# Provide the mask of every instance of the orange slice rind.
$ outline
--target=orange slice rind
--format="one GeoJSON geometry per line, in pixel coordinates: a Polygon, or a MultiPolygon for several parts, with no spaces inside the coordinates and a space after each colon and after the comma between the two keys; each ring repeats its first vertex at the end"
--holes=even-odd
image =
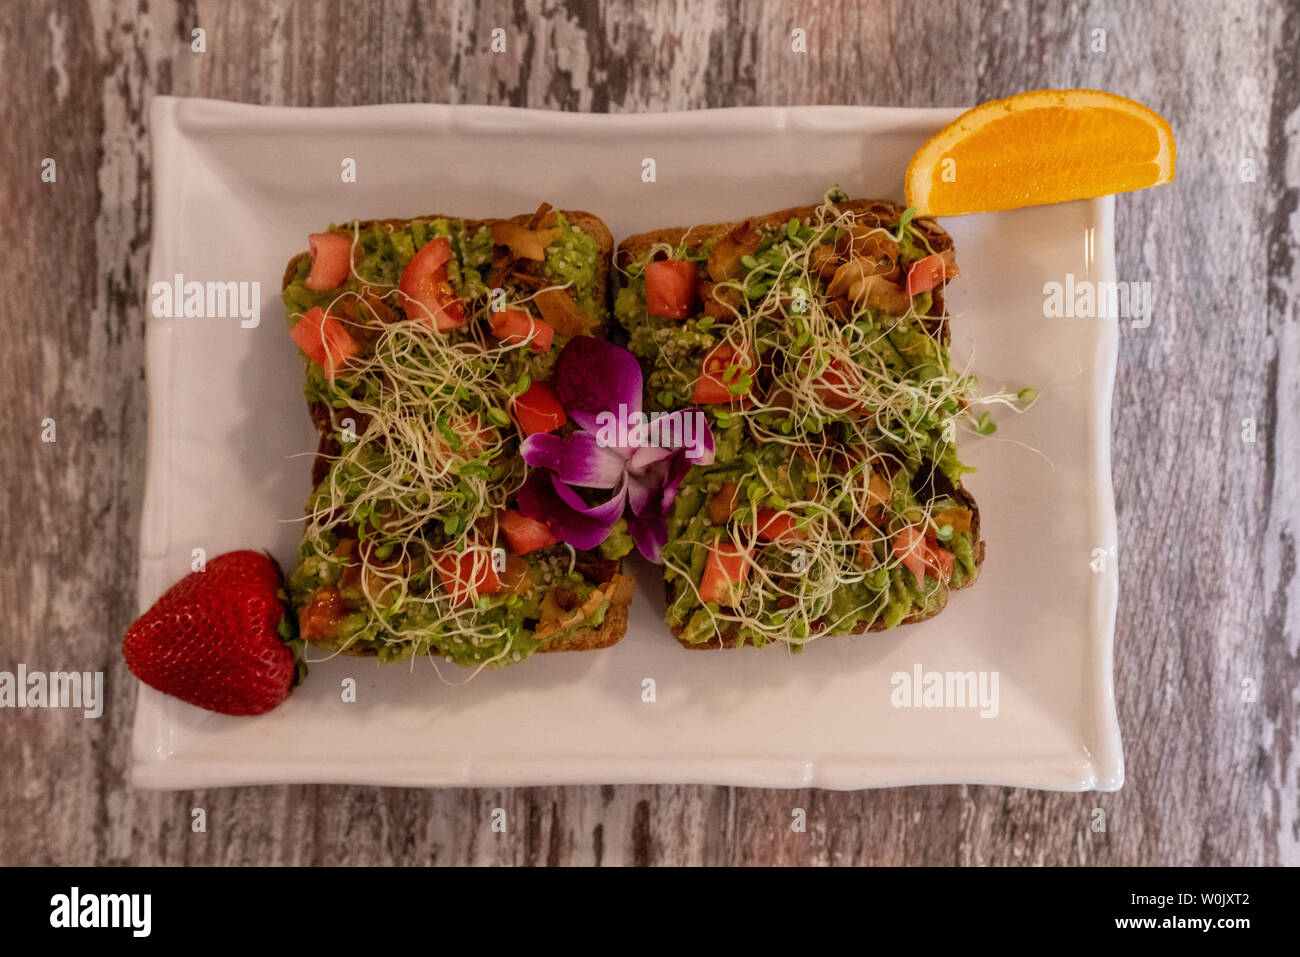
{"type": "Polygon", "coordinates": [[[919,215],[947,216],[1012,209],[1148,188],[1174,180],[1175,144],[1170,124],[1159,114],[1138,102],[1098,90],[1037,90],[982,104],[956,118],[923,145],[907,167],[905,190],[907,205],[916,207],[919,215]]]}

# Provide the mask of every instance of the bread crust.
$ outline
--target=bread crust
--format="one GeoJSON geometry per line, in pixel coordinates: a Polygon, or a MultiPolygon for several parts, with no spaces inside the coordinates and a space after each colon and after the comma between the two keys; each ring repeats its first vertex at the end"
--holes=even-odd
{"type": "MultiPolygon", "coordinates": [[[[598,583],[609,602],[601,626],[579,628],[559,637],[538,650],[542,652],[583,651],[604,648],[616,644],[626,632],[634,581],[621,573],[621,562],[613,562],[611,577],[598,583]]],[[[593,214],[583,210],[558,210],[571,225],[580,229],[597,242],[598,248],[595,281],[598,302],[608,303],[610,271],[614,247],[612,235],[604,222],[593,214]]],[[[309,413],[319,432],[317,452],[312,468],[312,488],[328,475],[331,461],[343,451],[334,433],[328,408],[321,402],[309,402],[309,413]]],[[[504,221],[526,225],[533,214],[521,214],[507,219],[466,219],[446,214],[432,214],[406,219],[363,220],[358,227],[363,230],[382,224],[397,229],[406,228],[414,219],[429,220],[441,218],[460,220],[472,231],[504,221]]],[[[310,252],[304,251],[289,259],[282,280],[282,292],[294,280],[304,257],[310,257],[310,252]]],[[[375,657],[376,650],[344,648],[340,653],[356,657],[375,657]]]]}
{"type": "MultiPolygon", "coordinates": [[[[685,227],[663,228],[627,237],[618,246],[616,261],[621,269],[655,243],[677,245],[688,237],[692,246],[724,235],[746,222],[759,229],[773,229],[786,223],[793,218],[804,219],[813,215],[821,204],[810,204],[752,217],[747,220],[685,227]]],[[[836,209],[852,212],[861,219],[874,218],[880,227],[896,227],[905,208],[888,200],[859,199],[835,203],[836,209]]],[[[953,247],[951,237],[930,217],[916,217],[910,223],[924,234],[937,253],[953,247]]]]}
{"type": "MultiPolygon", "coordinates": [[[[974,498],[962,487],[950,493],[972,511],[971,531],[976,572],[959,587],[963,589],[975,584],[985,557],[986,544],[980,537],[980,514],[974,498]]],[[[720,636],[716,634],[707,642],[693,643],[682,640],[681,635],[685,625],[673,626],[670,630],[681,645],[688,649],[704,649],[737,648],[738,625],[733,625],[720,636]]],[[[948,595],[933,609],[915,611],[902,619],[896,627],[922,622],[934,617],[946,608],[948,595]]],[[[858,622],[848,634],[859,634],[888,630],[881,619],[877,618],[868,626],[863,622],[858,622]]],[[[675,599],[676,592],[672,585],[665,580],[665,595],[670,606],[675,599]]],[[[753,645],[752,639],[747,638],[743,643],[753,645]]],[[[945,589],[950,593],[952,589],[945,589]]]]}
{"type": "MultiPolygon", "coordinates": [[[[655,244],[664,243],[675,246],[687,241],[691,246],[723,236],[746,224],[760,230],[776,229],[795,217],[803,221],[814,214],[821,204],[811,204],[751,217],[747,220],[687,227],[664,228],[627,237],[618,247],[615,260],[621,271],[655,244]]],[[[889,200],[857,199],[834,204],[838,210],[854,212],[859,222],[867,222],[887,228],[896,228],[905,208],[889,200]]],[[[971,530],[976,571],[961,587],[967,587],[976,581],[985,556],[985,542],[981,539],[979,510],[974,498],[966,489],[953,487],[944,478],[940,494],[953,495],[972,511],[971,530]]],[[[910,222],[926,239],[935,253],[953,248],[953,240],[932,217],[917,217],[910,222]]],[[[733,624],[727,631],[702,643],[691,643],[680,639],[685,625],[671,627],[672,635],[687,649],[736,648],[739,626],[733,624]]],[[[941,295],[935,294],[925,320],[927,330],[946,345],[950,335],[941,295]]],[[[913,624],[930,619],[947,607],[946,595],[944,601],[929,611],[916,611],[904,618],[899,625],[913,624]]],[[[869,627],[863,622],[850,633],[857,634],[886,630],[883,622],[878,618],[869,627]]],[[[675,588],[665,581],[665,593],[670,606],[676,598],[675,588]]],[[[752,639],[745,639],[744,644],[752,644],[752,639]]]]}
{"type": "Polygon", "coordinates": [[[626,632],[630,605],[634,590],[634,582],[631,577],[618,573],[602,586],[602,591],[609,602],[602,624],[596,628],[580,628],[558,638],[538,650],[543,653],[594,650],[611,646],[617,643],[626,632]]]}

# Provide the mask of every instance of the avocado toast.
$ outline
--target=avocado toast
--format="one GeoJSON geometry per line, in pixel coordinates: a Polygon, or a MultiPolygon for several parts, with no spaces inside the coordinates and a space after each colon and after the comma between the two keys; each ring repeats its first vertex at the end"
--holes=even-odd
{"type": "Polygon", "coordinates": [[[824,635],[880,630],[932,617],[945,607],[951,591],[974,583],[984,556],[977,504],[961,483],[966,468],[957,457],[956,428],[973,421],[968,405],[976,382],[950,366],[943,285],[957,274],[951,239],[937,224],[887,201],[849,200],[835,189],[819,204],[722,224],[661,230],[632,237],[620,244],[616,261],[622,280],[614,311],[645,371],[645,403],[648,410],[673,410],[694,405],[707,410],[716,442],[716,460],[687,474],[668,518],[668,542],[663,551],[668,624],[677,640],[691,649],[780,643],[796,647],[824,635]]]}
{"type": "Polygon", "coordinates": [[[308,358],[304,393],[320,436],[297,565],[288,582],[301,636],[326,650],[397,660],[425,654],[468,666],[515,663],[536,651],[587,650],[615,644],[625,632],[633,584],[620,568],[631,541],[618,530],[592,551],[575,551],[514,507],[526,468],[517,451],[523,435],[562,427],[566,416],[546,384],[560,346],[574,336],[602,334],[606,327],[611,236],[602,221],[586,212],[554,211],[544,203],[535,213],[502,220],[471,220],[441,215],[343,224],[310,237],[311,251],[294,256],[284,273],[283,296],[292,337],[308,358]]]}

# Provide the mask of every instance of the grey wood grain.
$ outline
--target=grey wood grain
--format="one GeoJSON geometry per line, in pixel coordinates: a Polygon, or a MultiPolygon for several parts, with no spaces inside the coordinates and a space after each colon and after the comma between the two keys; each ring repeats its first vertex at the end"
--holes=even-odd
{"type": "Polygon", "coordinates": [[[1300,611],[1296,542],[1300,497],[1300,259],[1300,7],[1289,3],[823,3],[505,3],[45,2],[0,4],[0,233],[10,261],[0,305],[0,408],[5,408],[0,669],[104,669],[109,709],[95,722],[67,712],[0,711],[0,863],[961,864],[1300,864],[1300,771],[1297,694],[1300,611]],[[1155,283],[1158,312],[1150,328],[1124,330],[1112,418],[1122,583],[1115,676],[1129,781],[1117,795],[1059,794],[986,787],[942,787],[843,793],[698,787],[603,787],[454,791],[321,787],[244,788],[173,794],[134,792],[125,781],[135,689],[114,642],[134,616],[135,560],[146,428],[143,383],[144,278],[151,227],[145,107],[157,92],[305,106],[429,100],[620,112],[758,104],[962,105],[1043,86],[1100,86],[1145,101],[1172,119],[1180,148],[1176,185],[1118,199],[1117,256],[1120,278],[1155,283]],[[492,834],[488,817],[496,806],[508,810],[508,833],[492,834]],[[487,52],[492,28],[507,30],[509,53],[487,52]],[[791,28],[807,30],[809,53],[790,53],[791,28]],[[206,808],[208,833],[190,832],[191,808],[206,808]],[[57,183],[40,181],[41,158],[57,159],[57,183]],[[808,833],[790,831],[793,807],[807,809],[808,833]],[[57,419],[57,443],[38,440],[44,417],[57,419]],[[206,29],[207,52],[191,52],[191,29],[206,29]],[[1089,831],[1090,812],[1107,811],[1106,833],[1089,831]],[[1093,29],[1106,30],[1106,53],[1090,50],[1093,29]],[[1241,441],[1245,418],[1257,420],[1257,442],[1241,441]],[[1253,183],[1239,175],[1245,159],[1258,169],[1253,183]]]}

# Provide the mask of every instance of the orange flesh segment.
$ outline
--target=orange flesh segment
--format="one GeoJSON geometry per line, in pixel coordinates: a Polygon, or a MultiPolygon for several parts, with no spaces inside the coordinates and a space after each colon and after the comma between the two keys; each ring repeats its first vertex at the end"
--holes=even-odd
{"type": "Polygon", "coordinates": [[[942,156],[956,161],[956,182],[936,181],[931,192],[931,207],[936,210],[964,208],[966,197],[979,196],[979,211],[1010,210],[1043,201],[1056,202],[1145,188],[1155,184],[1160,170],[1154,161],[1161,147],[1155,130],[1137,118],[1113,109],[1071,110],[1055,107],[1013,114],[970,135],[942,156]],[[1032,142],[1032,149],[1007,151],[1002,145],[1007,138],[1032,142]],[[1051,139],[1032,141],[1035,133],[1046,129],[1058,131],[1051,139]],[[1096,162],[1097,155],[1105,156],[1105,166],[1096,162]]]}
{"type": "Polygon", "coordinates": [[[1001,210],[1073,200],[1151,187],[1173,180],[1175,146],[1171,129],[1163,117],[1139,103],[1099,91],[1078,90],[1068,91],[1040,90],[981,105],[957,118],[925,144],[910,163],[907,178],[908,202],[917,206],[919,215],[941,216],[1001,210]]]}

